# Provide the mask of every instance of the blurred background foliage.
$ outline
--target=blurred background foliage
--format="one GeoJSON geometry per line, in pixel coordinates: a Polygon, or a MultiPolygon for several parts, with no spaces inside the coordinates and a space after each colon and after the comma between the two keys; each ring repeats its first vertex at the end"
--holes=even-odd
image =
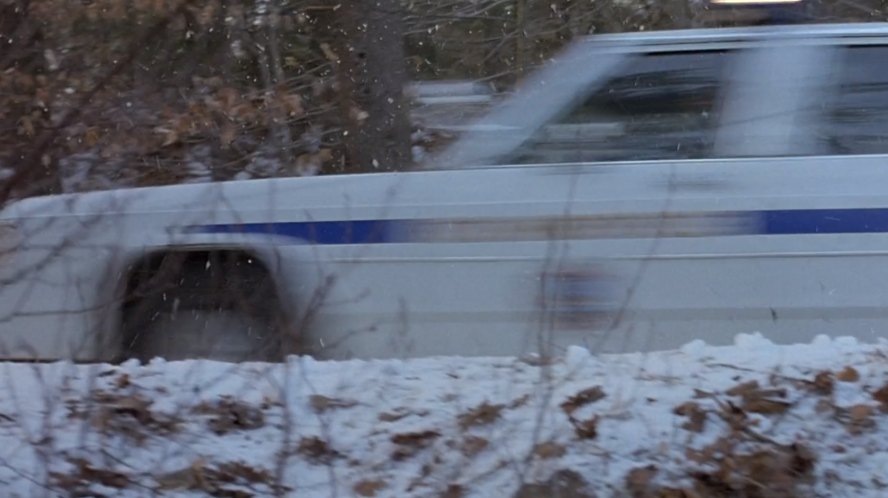
{"type": "MultiPolygon", "coordinates": [[[[595,33],[699,27],[732,24],[731,18],[714,18],[704,4],[689,0],[249,0],[0,0],[0,168],[6,193],[24,195],[191,182],[407,169],[444,138],[433,130],[434,113],[424,113],[416,101],[416,81],[467,80],[495,95],[507,91],[526,73],[576,37],[595,33]]],[[[869,0],[823,0],[812,7],[815,22],[885,20],[886,2],[869,0]]],[[[448,106],[449,119],[467,119],[478,108],[448,106]]]]}

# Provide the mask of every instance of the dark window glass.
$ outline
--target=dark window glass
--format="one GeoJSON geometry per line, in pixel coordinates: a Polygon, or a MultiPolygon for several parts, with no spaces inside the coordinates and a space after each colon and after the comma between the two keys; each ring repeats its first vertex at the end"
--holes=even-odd
{"type": "Polygon", "coordinates": [[[635,59],[611,79],[569,112],[543,127],[506,162],[530,163],[671,159],[709,157],[712,149],[722,74],[726,61],[727,51],[650,54],[635,59]]]}
{"type": "Polygon", "coordinates": [[[844,63],[838,77],[840,81],[830,106],[828,117],[827,133],[829,142],[829,152],[833,154],[879,154],[888,153],[888,46],[863,46],[850,48],[845,52],[844,63]]]}

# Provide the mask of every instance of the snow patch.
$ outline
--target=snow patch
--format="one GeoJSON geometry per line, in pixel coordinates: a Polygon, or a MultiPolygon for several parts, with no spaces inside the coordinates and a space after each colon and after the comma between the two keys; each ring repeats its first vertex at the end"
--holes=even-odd
{"type": "Polygon", "coordinates": [[[455,496],[470,497],[552,495],[558,481],[589,492],[576,497],[630,495],[627,482],[651,491],[637,496],[663,496],[657,490],[703,485],[713,479],[741,494],[745,482],[794,487],[782,495],[882,497],[888,463],[888,369],[881,347],[842,338],[817,337],[811,344],[777,346],[756,333],[737,336],[734,346],[713,347],[696,340],[675,351],[596,356],[583,347],[570,347],[561,359],[538,359],[442,357],[424,359],[327,362],[293,356],[284,364],[154,360],[145,366],[131,360],[119,365],[76,365],[64,362],[40,365],[0,364],[0,478],[10,496],[77,492],[81,495],[142,496],[148,491],[170,496],[226,495],[326,497],[331,496],[455,496]]]}
{"type": "Polygon", "coordinates": [[[591,354],[587,348],[579,346],[569,346],[565,355],[565,361],[568,368],[576,368],[581,366],[590,360],[591,354]]]}
{"type": "Polygon", "coordinates": [[[739,334],[735,336],[734,345],[740,349],[748,351],[762,351],[771,349],[774,345],[774,343],[766,338],[759,332],[755,332],[750,334],[739,334]]]}
{"type": "Polygon", "coordinates": [[[707,344],[703,340],[697,339],[683,345],[680,349],[680,352],[685,355],[691,358],[697,359],[701,357],[705,352],[707,348],[707,344]]]}

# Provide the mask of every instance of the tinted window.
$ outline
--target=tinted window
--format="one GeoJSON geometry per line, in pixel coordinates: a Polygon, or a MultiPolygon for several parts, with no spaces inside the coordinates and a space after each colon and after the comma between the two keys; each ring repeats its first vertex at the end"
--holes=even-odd
{"type": "Polygon", "coordinates": [[[827,131],[831,154],[873,154],[888,153],[888,46],[851,47],[846,51],[837,91],[831,103],[827,131]]]}
{"type": "Polygon", "coordinates": [[[618,74],[575,107],[555,121],[544,126],[511,157],[504,162],[529,163],[696,158],[709,156],[714,140],[721,77],[728,53],[711,51],[644,55],[622,67],[618,74]]]}

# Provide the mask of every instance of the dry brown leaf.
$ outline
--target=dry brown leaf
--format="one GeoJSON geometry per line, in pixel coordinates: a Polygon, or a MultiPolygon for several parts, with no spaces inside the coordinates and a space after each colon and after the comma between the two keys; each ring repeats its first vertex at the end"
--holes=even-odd
{"type": "Polygon", "coordinates": [[[129,488],[132,483],[131,479],[126,474],[113,470],[96,467],[86,459],[80,458],[69,458],[68,462],[76,469],[69,473],[50,472],[49,476],[52,480],[54,485],[66,491],[65,496],[103,496],[95,494],[94,489],[96,484],[110,488],[120,489],[129,488]]]}
{"type": "Polygon", "coordinates": [[[166,147],[175,144],[179,142],[180,138],[177,132],[173,130],[161,130],[164,134],[163,141],[161,144],[162,147],[166,147]]]}
{"type": "Polygon", "coordinates": [[[228,113],[228,118],[240,123],[256,121],[259,109],[250,102],[243,102],[232,107],[228,113]]]}
{"type": "Polygon", "coordinates": [[[875,414],[875,408],[868,405],[858,404],[847,409],[837,410],[837,418],[845,422],[845,426],[850,433],[857,435],[876,427],[876,421],[872,418],[875,414]]]}
{"type": "Polygon", "coordinates": [[[322,413],[332,409],[337,409],[350,408],[355,406],[359,403],[353,400],[343,400],[320,395],[312,395],[309,399],[311,407],[318,413],[322,413]]]}
{"type": "Polygon", "coordinates": [[[179,490],[201,491],[211,496],[238,498],[242,497],[247,498],[255,495],[237,488],[245,485],[264,484],[270,486],[275,493],[290,492],[289,488],[275,484],[272,474],[268,470],[255,467],[239,461],[224,462],[214,466],[208,466],[201,458],[192,463],[189,467],[157,477],[159,489],[164,491],[179,490]]]}
{"type": "Polygon", "coordinates": [[[323,163],[329,161],[333,159],[333,151],[328,148],[321,148],[315,156],[319,160],[323,163]]]}
{"type": "Polygon", "coordinates": [[[836,377],[839,381],[852,383],[853,382],[857,382],[860,378],[860,374],[856,369],[851,366],[847,366],[838,373],[836,377]]]}
{"type": "Polygon", "coordinates": [[[597,426],[600,418],[596,415],[591,418],[584,420],[580,420],[570,417],[569,419],[574,428],[575,432],[580,438],[587,439],[596,439],[598,432],[597,426]]]}
{"type": "Polygon", "coordinates": [[[425,431],[395,434],[390,439],[397,447],[392,454],[392,459],[398,461],[402,460],[415,454],[429,446],[441,435],[438,431],[425,431]]]}
{"type": "Polygon", "coordinates": [[[158,483],[161,490],[186,489],[186,490],[197,489],[202,489],[207,490],[209,487],[204,478],[203,473],[203,469],[206,463],[201,459],[196,459],[189,467],[157,476],[154,478],[158,483]]]}
{"type": "Polygon", "coordinates": [[[279,101],[288,116],[293,117],[301,116],[304,112],[304,110],[301,97],[297,94],[284,94],[279,97],[279,101]]]}
{"type": "Polygon", "coordinates": [[[882,387],[873,393],[872,397],[881,404],[881,408],[883,412],[888,412],[888,382],[882,387]]]}
{"type": "Polygon", "coordinates": [[[365,480],[357,481],[357,483],[352,487],[356,494],[366,497],[374,497],[378,492],[386,487],[386,483],[381,480],[365,480]]]}
{"type": "Polygon", "coordinates": [[[83,136],[83,140],[85,144],[91,147],[95,146],[100,140],[100,133],[98,129],[94,127],[89,127],[85,132],[83,136]]]}
{"type": "Polygon", "coordinates": [[[222,128],[219,133],[219,140],[222,147],[229,147],[231,144],[237,137],[238,132],[238,128],[234,125],[230,123],[226,123],[222,128]]]}
{"type": "Polygon", "coordinates": [[[791,465],[791,469],[795,475],[809,475],[813,472],[817,459],[816,455],[811,449],[804,445],[796,443],[792,443],[789,447],[792,456],[791,465]]]}
{"type": "Polygon", "coordinates": [[[694,393],[693,398],[696,399],[710,398],[712,397],[712,393],[710,392],[695,388],[693,389],[694,393]]]}
{"type": "Polygon", "coordinates": [[[859,404],[855,405],[848,409],[848,412],[852,420],[858,420],[871,417],[874,413],[873,407],[866,405],[859,404]]]}
{"type": "Polygon", "coordinates": [[[84,459],[71,459],[70,462],[77,466],[80,479],[89,483],[98,483],[104,486],[120,489],[127,487],[131,482],[128,476],[122,473],[113,470],[97,468],[84,459]]]}
{"type": "Polygon", "coordinates": [[[791,403],[784,401],[775,399],[771,399],[763,397],[749,397],[744,400],[743,409],[749,412],[768,415],[785,413],[792,405],[791,403]]]}
{"type": "Polygon", "coordinates": [[[210,468],[206,469],[209,478],[215,481],[220,482],[232,483],[237,482],[246,482],[255,484],[272,482],[273,476],[268,470],[252,466],[240,461],[230,461],[219,464],[214,468],[210,468]]]}
{"type": "Polygon", "coordinates": [[[748,412],[763,414],[778,414],[783,413],[790,408],[792,404],[782,399],[786,397],[787,393],[785,389],[780,388],[774,389],[767,389],[761,388],[758,382],[754,380],[739,384],[725,392],[729,395],[741,397],[742,401],[740,408],[748,412]]]}
{"type": "Polygon", "coordinates": [[[692,402],[687,402],[673,409],[674,414],[688,417],[688,421],[683,424],[682,428],[692,432],[700,433],[704,430],[706,419],[706,412],[702,409],[698,403],[692,402]]]}
{"type": "Polygon", "coordinates": [[[264,427],[265,423],[264,414],[261,409],[236,400],[224,398],[214,402],[203,402],[191,409],[194,413],[206,415],[212,415],[208,423],[209,428],[218,435],[223,435],[235,430],[251,430],[264,427]]]}
{"type": "Polygon", "coordinates": [[[224,462],[214,467],[207,466],[203,459],[198,459],[186,468],[165,474],[156,478],[161,490],[181,490],[202,491],[212,496],[254,496],[248,493],[234,489],[225,488],[225,485],[250,483],[254,484],[271,483],[273,479],[271,473],[264,469],[253,467],[242,462],[224,462]]]}
{"type": "Polygon", "coordinates": [[[718,414],[729,426],[733,431],[742,431],[748,428],[750,424],[749,418],[746,412],[740,407],[728,400],[727,402],[722,404],[721,409],[718,414]]]}
{"type": "Polygon", "coordinates": [[[462,498],[464,495],[464,488],[457,484],[450,484],[441,494],[438,498],[462,498]]]}
{"type": "Polygon", "coordinates": [[[763,498],[774,498],[808,496],[801,490],[812,481],[816,461],[815,456],[808,448],[800,444],[781,445],[777,444],[762,445],[748,453],[736,453],[738,448],[744,447],[737,438],[733,438],[725,450],[715,454],[715,461],[709,461],[708,469],[694,472],[690,475],[695,481],[695,490],[702,496],[753,496],[763,498]],[[762,490],[767,490],[767,494],[762,494],[762,490]]]}
{"type": "Polygon", "coordinates": [[[403,412],[384,412],[379,414],[377,418],[383,422],[394,422],[402,419],[410,415],[410,412],[405,411],[403,412]]]}
{"type": "Polygon", "coordinates": [[[325,57],[331,62],[339,62],[339,57],[332,49],[328,43],[320,43],[320,47],[325,57]]]}
{"type": "Polygon", "coordinates": [[[581,407],[603,399],[606,395],[601,386],[594,386],[589,388],[585,389],[570,397],[560,405],[562,409],[566,414],[570,415],[581,407]]]}
{"type": "Polygon", "coordinates": [[[530,394],[526,394],[510,402],[507,408],[512,409],[520,408],[525,405],[530,399],[530,394]]]}
{"type": "Polygon", "coordinates": [[[458,416],[458,423],[461,429],[465,430],[470,427],[489,424],[499,419],[505,406],[501,404],[492,405],[486,401],[469,411],[458,416]]]}
{"type": "Polygon", "coordinates": [[[138,442],[142,442],[147,437],[145,429],[165,435],[177,432],[182,422],[177,416],[156,412],[151,410],[152,401],[137,394],[124,395],[102,391],[95,391],[92,396],[94,401],[98,408],[91,421],[93,426],[103,431],[110,431],[120,433],[132,438],[138,442]]]}
{"type": "Polygon", "coordinates": [[[19,135],[33,136],[36,132],[35,127],[31,118],[27,116],[23,116],[20,120],[19,127],[19,135]]]}
{"type": "Polygon", "coordinates": [[[657,467],[653,465],[649,465],[644,467],[638,467],[631,470],[625,477],[625,485],[630,494],[634,498],[646,498],[653,497],[652,488],[653,480],[658,471],[657,467]]]}
{"type": "Polygon", "coordinates": [[[327,463],[340,456],[340,453],[331,448],[325,440],[315,436],[307,437],[301,439],[297,448],[297,452],[309,460],[317,462],[327,463]]]}
{"type": "Polygon", "coordinates": [[[821,371],[815,375],[813,383],[814,391],[823,395],[829,395],[833,393],[834,387],[834,377],[831,371],[821,371]]]}
{"type": "Polygon", "coordinates": [[[726,391],[726,394],[730,396],[743,396],[749,392],[759,390],[759,383],[754,380],[738,384],[726,391]]]}
{"type": "Polygon", "coordinates": [[[560,458],[566,454],[566,448],[564,445],[554,442],[548,441],[550,442],[545,442],[535,445],[533,452],[536,457],[543,459],[547,459],[560,458]]]}
{"type": "Polygon", "coordinates": [[[434,440],[441,436],[440,432],[432,430],[423,431],[393,434],[390,439],[394,444],[407,446],[422,447],[428,446],[434,440]]]}
{"type": "Polygon", "coordinates": [[[231,110],[240,103],[241,99],[240,93],[235,88],[229,87],[223,87],[216,91],[216,98],[213,104],[219,105],[225,113],[231,115],[231,110]]]}
{"type": "Polygon", "coordinates": [[[120,388],[118,389],[123,389],[131,385],[131,380],[128,374],[124,373],[117,377],[114,383],[115,387],[120,388]]]}
{"type": "Polygon", "coordinates": [[[477,455],[489,446],[489,441],[484,438],[470,435],[465,437],[460,448],[462,454],[468,457],[472,457],[477,455]]]}

